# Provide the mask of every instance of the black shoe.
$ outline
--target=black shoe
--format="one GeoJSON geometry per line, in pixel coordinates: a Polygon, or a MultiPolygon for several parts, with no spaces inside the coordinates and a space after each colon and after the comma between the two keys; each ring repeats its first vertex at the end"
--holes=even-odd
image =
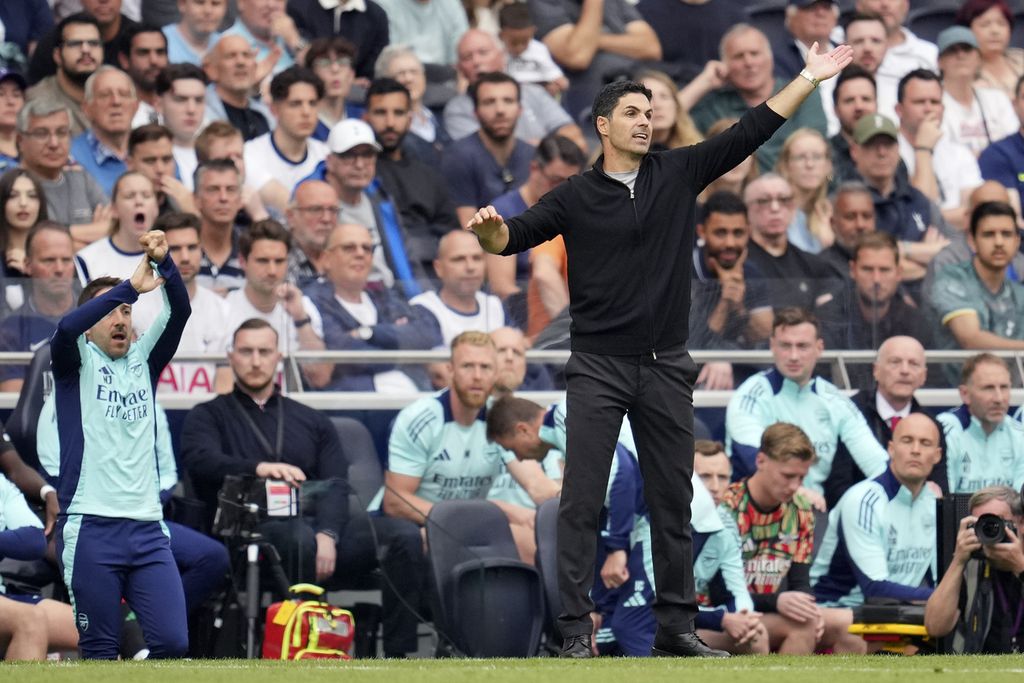
{"type": "Polygon", "coordinates": [[[650,655],[657,657],[693,657],[726,658],[732,656],[727,652],[710,648],[693,632],[672,634],[657,634],[650,655]]]}
{"type": "Polygon", "coordinates": [[[590,634],[582,634],[565,638],[559,657],[566,658],[590,658],[594,656],[590,634]]]}

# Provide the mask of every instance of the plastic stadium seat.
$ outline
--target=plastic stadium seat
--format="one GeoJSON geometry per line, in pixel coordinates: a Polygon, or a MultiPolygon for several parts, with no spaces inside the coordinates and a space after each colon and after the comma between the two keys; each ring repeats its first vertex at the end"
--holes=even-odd
{"type": "Polygon", "coordinates": [[[535,568],[520,561],[506,516],[495,504],[482,500],[444,501],[433,506],[426,523],[430,562],[441,615],[433,615],[459,651],[470,657],[527,657],[536,655],[540,642],[543,618],[543,595],[540,576],[535,568]]]}
{"type": "Polygon", "coordinates": [[[561,636],[557,626],[557,619],[561,611],[561,606],[557,575],[557,523],[560,498],[556,497],[546,501],[537,508],[535,523],[535,536],[537,551],[535,561],[537,569],[540,573],[543,585],[545,601],[545,609],[544,632],[549,649],[557,652],[561,647],[561,636]]]}
{"type": "Polygon", "coordinates": [[[935,42],[939,33],[944,29],[953,25],[956,14],[962,4],[961,0],[932,0],[926,3],[918,3],[909,11],[905,25],[919,37],[928,41],[935,42]]]}
{"type": "Polygon", "coordinates": [[[50,369],[50,348],[48,342],[38,348],[26,372],[25,380],[14,409],[5,425],[6,430],[23,461],[34,469],[39,470],[39,461],[36,445],[36,429],[40,412],[45,399],[51,390],[53,381],[50,369]]]}

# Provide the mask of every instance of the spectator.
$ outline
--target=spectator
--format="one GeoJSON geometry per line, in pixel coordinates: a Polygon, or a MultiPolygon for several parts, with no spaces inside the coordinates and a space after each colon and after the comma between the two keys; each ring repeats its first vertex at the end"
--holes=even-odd
{"type": "MultiPolygon", "coordinates": [[[[224,299],[206,287],[199,287],[196,279],[201,264],[200,220],[195,214],[171,212],[160,217],[154,222],[153,229],[163,231],[168,245],[168,252],[176,265],[187,290],[192,311],[183,331],[176,352],[181,355],[198,354],[227,354],[230,336],[224,324],[230,315],[230,309],[224,299]]],[[[163,369],[156,388],[175,393],[211,393],[226,394],[232,391],[232,374],[229,366],[210,363],[172,361],[163,369]]]]}
{"type": "MultiPolygon", "coordinates": [[[[412,101],[412,121],[410,127],[411,133],[431,144],[437,150],[451,142],[451,138],[444,129],[442,123],[424,102],[426,87],[425,69],[421,61],[411,49],[403,46],[389,45],[382,51],[375,68],[375,77],[393,78],[409,90],[412,101]]],[[[419,160],[430,163],[428,159],[422,158],[419,160]]]]}
{"type": "Polygon", "coordinates": [[[220,38],[215,42],[203,62],[203,69],[210,82],[206,90],[205,106],[210,119],[226,120],[241,132],[243,139],[247,142],[270,132],[274,117],[269,108],[260,100],[252,96],[257,85],[257,66],[253,48],[242,36],[228,35],[220,38]]]}
{"type": "Polygon", "coordinates": [[[679,103],[679,90],[674,81],[665,73],[657,70],[647,70],[636,74],[635,78],[652,91],[652,151],[671,149],[696,144],[703,140],[688,112],[679,103]]]}
{"type": "MultiPolygon", "coordinates": [[[[706,202],[707,198],[718,192],[728,192],[742,197],[748,184],[760,175],[756,157],[752,154],[731,170],[711,182],[699,196],[700,203],[706,202]]],[[[740,119],[736,118],[724,118],[715,122],[707,129],[706,134],[708,139],[723,132],[733,126],[740,119]]]]}
{"type": "Polygon", "coordinates": [[[838,182],[857,178],[856,170],[850,155],[850,146],[853,141],[853,131],[858,121],[866,114],[874,114],[877,110],[875,81],[871,74],[856,64],[852,64],[840,73],[833,94],[834,110],[839,123],[839,131],[829,139],[832,150],[834,177],[838,182]]]}
{"type": "Polygon", "coordinates": [[[0,254],[3,258],[3,275],[8,278],[17,277],[26,274],[25,264],[27,237],[32,228],[39,222],[47,219],[46,201],[40,182],[26,170],[19,168],[14,168],[0,175],[0,246],[0,254]]]}
{"type": "Polygon", "coordinates": [[[24,64],[42,38],[54,28],[54,13],[49,4],[43,0],[28,0],[16,3],[5,3],[0,9],[0,22],[4,25],[6,42],[13,44],[17,48],[14,57],[9,59],[24,64]]]}
{"type": "Polygon", "coordinates": [[[1016,213],[1007,203],[986,202],[976,206],[971,215],[968,245],[975,255],[969,260],[948,265],[936,273],[930,289],[926,294],[943,328],[942,335],[948,347],[956,346],[966,349],[1024,349],[1024,285],[1007,277],[1007,271],[1020,244],[1016,213]]]}
{"type": "Polygon", "coordinates": [[[37,83],[26,91],[26,100],[30,101],[43,98],[56,101],[67,108],[71,121],[70,127],[72,135],[77,136],[90,127],[82,109],[85,82],[101,63],[100,55],[104,45],[100,37],[100,27],[93,17],[83,14],[74,14],[60,22],[52,34],[58,39],[48,52],[43,45],[38,46],[35,55],[52,54],[57,66],[49,71],[52,75],[40,74],[37,83]]]}
{"type": "Polygon", "coordinates": [[[756,449],[756,468],[750,475],[731,485],[724,494],[722,506],[737,524],[747,583],[756,610],[761,614],[770,639],[771,650],[783,654],[812,654],[816,647],[830,647],[837,653],[865,653],[864,640],[846,631],[853,620],[850,610],[823,608],[817,604],[811,590],[810,573],[814,539],[814,517],[811,501],[801,494],[801,481],[805,481],[815,457],[815,449],[809,437],[795,424],[779,422],[767,427],[759,440],[760,446],[756,449]]]}
{"type": "Polygon", "coordinates": [[[164,123],[173,134],[173,151],[179,178],[190,191],[194,190],[194,175],[198,162],[195,150],[195,137],[204,121],[207,77],[199,67],[186,63],[170,65],[161,71],[156,81],[157,103],[156,107],[164,123]]]}
{"type": "Polygon", "coordinates": [[[953,26],[941,32],[938,37],[940,74],[942,78],[944,112],[942,117],[944,137],[954,142],[967,146],[976,157],[990,144],[1016,132],[1020,124],[1011,104],[1012,94],[1009,98],[1003,90],[976,85],[975,79],[980,67],[980,54],[977,40],[971,31],[961,26],[953,26]]]}
{"type": "Polygon", "coordinates": [[[115,182],[125,171],[129,135],[132,129],[132,120],[139,104],[134,85],[128,75],[114,67],[102,64],[86,81],[83,110],[90,125],[86,131],[72,140],[70,151],[76,162],[82,166],[86,173],[98,182],[106,195],[110,196],[115,182]]]}
{"type": "Polygon", "coordinates": [[[311,71],[302,67],[294,67],[278,73],[273,79],[270,86],[271,112],[276,120],[274,130],[245,143],[246,185],[258,192],[265,205],[284,211],[296,185],[313,171],[327,154],[327,145],[311,137],[317,125],[317,107],[324,94],[324,83],[311,71]]]}
{"type": "Polygon", "coordinates": [[[531,15],[537,24],[537,33],[556,61],[566,72],[570,80],[570,86],[563,99],[563,104],[574,119],[591,105],[597,93],[603,85],[621,74],[632,73],[643,61],[659,61],[663,58],[662,46],[657,34],[638,11],[624,0],[586,0],[582,3],[566,0],[533,0],[529,3],[531,15]]]}
{"type": "Polygon", "coordinates": [[[519,328],[505,326],[492,331],[490,335],[496,347],[498,359],[497,377],[493,393],[496,396],[512,393],[516,391],[544,391],[553,389],[550,375],[544,366],[526,363],[526,354],[529,343],[519,328]]]}
{"type": "Polygon", "coordinates": [[[933,71],[916,70],[910,72],[899,81],[897,111],[899,118],[900,132],[898,140],[900,155],[908,170],[911,184],[942,209],[947,220],[957,226],[966,226],[966,207],[969,193],[982,182],[976,161],[968,148],[943,135],[942,122],[944,108],[942,82],[933,71]]]}
{"type": "MultiPolygon", "coordinates": [[[[769,337],[772,321],[772,310],[764,291],[748,280],[757,280],[758,268],[748,261],[750,232],[746,207],[740,198],[730,193],[719,192],[710,196],[704,205],[703,218],[696,227],[699,244],[693,249],[694,281],[691,286],[690,347],[697,349],[752,349],[769,337]]],[[[733,367],[727,362],[711,362],[703,365],[696,383],[710,390],[730,390],[734,387],[733,367]]]]}
{"type": "Polygon", "coordinates": [[[552,97],[557,97],[568,88],[569,82],[562,71],[554,61],[547,47],[535,38],[536,28],[526,3],[513,3],[502,6],[499,11],[500,36],[507,61],[506,71],[522,85],[529,83],[543,86],[552,97]]]}
{"type": "Polygon", "coordinates": [[[126,169],[140,173],[148,178],[156,188],[159,211],[160,215],[171,212],[182,211],[194,213],[195,209],[192,195],[182,182],[175,177],[175,166],[173,154],[172,135],[169,129],[159,124],[147,124],[133,129],[128,138],[126,169]]]}
{"type": "Polygon", "coordinates": [[[677,82],[684,83],[690,81],[700,73],[708,62],[719,59],[721,37],[733,26],[749,20],[745,7],[729,0],[641,0],[635,7],[655,32],[662,47],[662,60],[672,66],[677,82]]]}
{"type": "Polygon", "coordinates": [[[222,35],[239,35],[257,50],[256,61],[260,63],[261,77],[269,73],[277,74],[301,60],[301,52],[308,46],[295,26],[295,21],[285,11],[286,2],[274,0],[268,3],[263,0],[237,0],[238,15],[235,21],[222,35]]]}
{"type": "Polygon", "coordinates": [[[879,70],[897,80],[914,69],[927,69],[934,72],[937,67],[938,50],[935,44],[918,37],[905,26],[911,0],[857,0],[856,9],[861,12],[877,12],[885,23],[887,34],[887,44],[886,57],[879,70]]]}
{"type": "MultiPolygon", "coordinates": [[[[807,52],[814,43],[818,43],[819,49],[830,50],[835,47],[831,37],[836,28],[840,13],[839,0],[789,0],[785,10],[786,43],[772,46],[775,74],[789,81],[798,75],[805,65],[807,52]]],[[[836,86],[836,80],[830,79],[821,83],[818,89],[820,95],[822,107],[828,123],[827,134],[832,136],[838,132],[838,125],[832,105],[833,90],[836,86]]]]}
{"type": "Polygon", "coordinates": [[[227,475],[247,474],[262,478],[282,480],[318,494],[299,517],[265,521],[260,527],[261,534],[281,552],[291,580],[324,582],[334,577],[350,577],[375,568],[377,542],[388,549],[381,559],[387,578],[384,589],[384,651],[390,656],[402,656],[416,649],[416,618],[403,607],[397,593],[406,601],[419,604],[426,567],[422,560],[421,540],[417,530],[401,535],[402,526],[386,518],[371,517],[372,528],[348,517],[346,457],[335,428],[324,414],[282,395],[274,380],[281,358],[273,326],[257,318],[241,324],[234,333],[229,359],[235,383],[231,393],[195,407],[186,418],[182,435],[182,455],[200,499],[216,510],[217,493],[227,475]]]}
{"type": "Polygon", "coordinates": [[[794,131],[784,142],[775,167],[776,172],[788,181],[793,190],[796,209],[792,221],[787,229],[787,237],[790,243],[812,254],[818,254],[834,242],[835,236],[831,228],[832,206],[827,197],[830,181],[833,176],[833,169],[829,144],[818,130],[805,128],[794,131]]]}
{"type": "Polygon", "coordinates": [[[1024,547],[1021,542],[1021,529],[1024,525],[1024,511],[1019,493],[1008,487],[985,487],[974,493],[969,500],[969,515],[960,520],[952,562],[926,603],[924,624],[929,633],[937,638],[953,633],[952,652],[959,654],[1009,654],[1024,635],[1020,622],[1013,617],[1010,605],[1020,603],[1020,577],[1024,570],[1024,547]],[[981,542],[977,524],[981,515],[994,515],[1003,525],[1005,537],[1000,543],[990,544],[981,542]]]}
{"type": "Polygon", "coordinates": [[[533,147],[514,136],[514,130],[522,110],[519,84],[505,73],[488,73],[480,75],[469,91],[480,126],[479,130],[453,144],[445,155],[442,168],[456,206],[456,214],[461,225],[467,223],[478,207],[487,205],[496,197],[520,185],[527,179],[533,147]]]}
{"type": "MultiPolygon", "coordinates": [[[[339,224],[331,231],[325,251],[325,277],[307,286],[305,292],[312,305],[308,312],[312,322],[310,326],[331,350],[381,350],[428,349],[436,347],[442,340],[437,320],[422,308],[412,307],[391,289],[370,290],[367,285],[374,246],[368,229],[359,225],[339,224]]],[[[417,392],[417,386],[408,374],[398,369],[392,364],[362,364],[351,366],[340,364],[328,364],[329,381],[317,387],[335,391],[374,391],[382,393],[411,394],[417,392]]]]}
{"type": "Polygon", "coordinates": [[[441,238],[433,268],[440,281],[440,290],[424,292],[410,299],[410,304],[421,307],[426,315],[434,319],[441,333],[441,344],[447,348],[456,336],[466,331],[475,330],[490,332],[505,325],[505,314],[499,297],[482,293],[485,270],[484,252],[475,235],[464,230],[455,230],[441,238]]]}
{"type": "Polygon", "coordinates": [[[342,203],[338,221],[362,225],[370,229],[375,246],[370,281],[382,283],[389,289],[398,284],[408,299],[421,291],[419,281],[423,276],[418,263],[409,259],[405,246],[409,241],[393,203],[375,180],[376,158],[381,149],[370,126],[361,120],[347,119],[336,126],[328,140],[329,155],[309,178],[325,180],[335,189],[342,203]]]}
{"type": "MultiPolygon", "coordinates": [[[[226,326],[232,330],[251,318],[263,319],[272,325],[277,335],[280,351],[285,354],[295,350],[319,351],[325,348],[323,340],[312,324],[313,303],[292,283],[286,282],[288,252],[291,247],[290,236],[281,224],[269,218],[255,223],[238,238],[238,259],[245,276],[245,286],[227,293],[226,298],[230,311],[226,326]]],[[[301,369],[312,387],[323,387],[329,379],[331,370],[330,363],[301,363],[301,369]]]]}
{"type": "Polygon", "coordinates": [[[223,21],[227,8],[227,0],[178,0],[178,8],[180,16],[178,23],[165,25],[162,30],[166,37],[168,62],[173,63],[189,63],[201,67],[208,50],[217,43],[220,36],[218,28],[223,21]]]}
{"type": "Polygon", "coordinates": [[[240,131],[226,121],[211,121],[195,139],[195,150],[197,159],[200,164],[216,159],[227,159],[232,161],[238,171],[242,185],[241,195],[242,207],[236,218],[239,225],[247,226],[256,220],[261,220],[268,217],[268,213],[258,193],[245,185],[246,170],[244,158],[244,140],[240,131]]]}
{"type": "Polygon", "coordinates": [[[862,236],[876,231],[874,206],[870,189],[864,184],[858,181],[848,181],[839,185],[833,197],[830,220],[832,231],[835,236],[833,244],[817,255],[841,274],[848,278],[850,263],[853,259],[853,251],[862,236]]]}
{"type": "MultiPolygon", "coordinates": [[[[111,203],[112,213],[107,237],[94,242],[76,253],[76,264],[80,283],[83,287],[93,280],[107,276],[125,279],[134,272],[143,253],[139,246],[139,238],[151,229],[158,212],[155,189],[151,181],[141,173],[125,173],[114,184],[111,203]]],[[[165,303],[158,289],[140,295],[132,307],[132,322],[137,333],[141,334],[156,320],[165,303]]]]}
{"type": "Polygon", "coordinates": [[[937,574],[936,528],[936,494],[928,484],[928,477],[941,458],[940,431],[932,417],[919,413],[909,415],[899,422],[888,445],[889,465],[881,475],[855,485],[846,492],[830,515],[825,536],[811,571],[814,594],[821,604],[829,606],[856,607],[870,600],[886,599],[906,603],[926,600],[931,595],[937,574]]]}
{"type": "Polygon", "coordinates": [[[352,64],[357,78],[365,82],[374,77],[374,65],[382,51],[393,41],[389,39],[388,15],[378,3],[368,0],[362,3],[350,2],[340,2],[336,5],[325,6],[316,0],[288,0],[287,10],[294,20],[299,31],[313,39],[326,38],[337,36],[345,39],[356,47],[357,51],[352,64]]]}
{"type": "Polygon", "coordinates": [[[987,352],[969,358],[963,365],[959,389],[962,405],[954,410],[942,413],[937,417],[945,432],[949,493],[973,493],[988,486],[1009,486],[1019,491],[1024,482],[1024,458],[1020,455],[1024,450],[1024,428],[1018,420],[1008,419],[1011,379],[1009,367],[1004,359],[987,352]]]}
{"type": "Polygon", "coordinates": [[[787,228],[793,222],[795,196],[788,182],[773,172],[759,177],[747,186],[744,197],[750,223],[749,261],[767,289],[768,299],[774,306],[786,305],[827,312],[837,306],[840,282],[836,274],[825,262],[789,243],[787,228]]]}
{"type": "MultiPolygon", "coordinates": [[[[581,130],[551,96],[541,86],[532,83],[518,84],[520,111],[515,123],[515,136],[532,145],[548,134],[557,133],[569,138],[582,147],[586,146],[581,130]]],[[[482,74],[506,74],[507,60],[495,36],[478,29],[469,29],[459,41],[457,69],[469,86],[475,85],[482,74]]],[[[444,126],[453,139],[460,140],[476,132],[480,128],[481,123],[471,94],[460,94],[450,99],[444,108],[444,126]]]]}
{"type": "Polygon", "coordinates": [[[371,127],[382,150],[376,162],[377,178],[384,190],[394,201],[400,213],[401,219],[409,234],[407,245],[410,260],[419,264],[421,268],[433,278],[433,260],[436,256],[438,239],[449,231],[459,227],[446,184],[437,172],[423,160],[433,154],[433,148],[421,138],[410,132],[412,100],[408,90],[394,79],[382,78],[373,81],[367,91],[365,120],[371,127]]]}
{"type": "Polygon", "coordinates": [[[1014,99],[1013,106],[1022,127],[1015,133],[993,143],[987,147],[978,160],[982,176],[986,180],[996,180],[1010,191],[1010,202],[1020,217],[1022,200],[1024,196],[1024,181],[1018,174],[1018,170],[1024,162],[1024,77],[1021,77],[1014,99]]]}
{"type": "Polygon", "coordinates": [[[312,70],[324,85],[324,95],[319,102],[318,111],[318,123],[312,137],[322,142],[326,142],[330,131],[336,123],[346,118],[359,118],[362,114],[362,108],[348,100],[352,87],[355,74],[353,67],[356,51],[356,47],[342,37],[316,39],[310,46],[303,61],[306,68],[312,70]]]}
{"type": "MultiPolygon", "coordinates": [[[[878,349],[883,341],[897,335],[915,338],[927,348],[934,348],[932,322],[906,295],[899,291],[902,275],[898,245],[889,233],[874,232],[863,235],[858,241],[849,264],[849,273],[853,284],[847,320],[830,344],[832,348],[849,349],[878,349]]],[[[865,366],[856,366],[847,369],[852,387],[867,390],[873,384],[865,366]]]]}
{"type": "Polygon", "coordinates": [[[1005,0],[967,0],[961,5],[956,18],[956,24],[970,28],[977,40],[981,59],[981,63],[977,78],[979,85],[1003,90],[1008,97],[1014,98],[1018,80],[1024,75],[1024,50],[1018,47],[1010,47],[1011,33],[1014,22],[1013,14],[1005,0]]]}
{"type": "Polygon", "coordinates": [[[899,133],[894,123],[881,114],[864,115],[856,125],[850,150],[858,175],[870,189],[874,204],[877,229],[892,234],[899,242],[901,251],[906,260],[921,267],[915,269],[918,278],[913,278],[910,273],[905,274],[908,280],[918,280],[929,261],[950,242],[943,234],[945,224],[939,208],[897,171],[901,162],[898,146],[899,133]]]}
{"type": "Polygon", "coordinates": [[[695,451],[694,472],[701,480],[708,491],[712,496],[716,505],[721,504],[726,490],[732,479],[732,467],[722,442],[699,439],[694,442],[695,451]]]}
{"type": "Polygon", "coordinates": [[[40,182],[47,205],[47,217],[71,227],[72,235],[79,245],[86,245],[107,233],[110,213],[102,188],[79,167],[69,167],[69,150],[72,131],[69,111],[62,102],[46,99],[27,102],[18,115],[18,142],[22,167],[34,175],[40,182]]]}
{"type": "Polygon", "coordinates": [[[756,461],[760,461],[757,444],[770,424],[780,421],[789,421],[800,427],[815,444],[816,459],[802,476],[803,494],[820,509],[824,511],[823,484],[829,474],[840,439],[868,477],[879,476],[884,470],[887,456],[883,448],[874,438],[863,417],[846,397],[833,385],[813,372],[824,348],[816,318],[800,309],[784,308],[776,312],[770,344],[775,366],[750,378],[739,387],[730,400],[726,414],[726,443],[734,469],[734,477],[741,478],[754,472],[756,461]]]}
{"type": "Polygon", "coordinates": [[[289,254],[287,279],[302,288],[318,279],[325,274],[325,264],[328,257],[326,250],[331,234],[337,223],[339,200],[333,187],[324,181],[306,179],[297,186],[287,212],[288,227],[293,241],[293,247],[289,254]]]}
{"type": "MultiPolygon", "coordinates": [[[[721,58],[727,68],[723,86],[704,95],[690,112],[698,129],[706,131],[712,122],[725,117],[738,117],[782,88],[789,81],[773,77],[773,58],[767,37],[758,29],[748,24],[737,24],[722,37],[721,58]]],[[[826,130],[826,122],[820,98],[810,96],[774,135],[756,151],[756,155],[761,171],[766,171],[774,166],[783,143],[793,131],[803,127],[813,128],[824,134],[826,130]]]]}
{"type": "MultiPolygon", "coordinates": [[[[24,271],[29,279],[25,286],[24,304],[0,323],[0,351],[9,352],[18,351],[22,352],[33,351],[50,339],[56,327],[57,321],[74,307],[74,252],[71,238],[66,228],[50,221],[41,221],[30,230],[25,246],[24,271]]],[[[26,365],[4,365],[0,370],[0,392],[19,392],[24,381],[26,365]]]]}
{"type": "Polygon", "coordinates": [[[17,116],[25,102],[25,90],[28,84],[18,72],[0,69],[0,174],[12,167],[17,165],[19,154],[17,148],[17,116]]]}
{"type": "Polygon", "coordinates": [[[221,158],[204,162],[196,169],[195,178],[196,189],[194,197],[195,205],[201,219],[200,238],[202,250],[202,257],[198,280],[200,285],[210,288],[222,295],[245,285],[245,274],[242,267],[239,253],[238,240],[241,231],[236,222],[242,204],[241,175],[236,165],[229,159],[221,158]]]}
{"type": "MultiPolygon", "coordinates": [[[[568,305],[568,293],[566,281],[562,276],[564,258],[564,241],[559,235],[537,251],[532,250],[513,256],[486,255],[487,279],[491,291],[504,300],[521,291],[521,283],[531,277],[535,267],[541,270],[536,292],[527,292],[527,306],[536,308],[537,298],[546,295],[554,300],[549,300],[550,310],[546,310],[548,322],[568,305]],[[534,254],[538,254],[538,262],[534,264],[534,254]],[[561,296],[563,288],[565,296],[563,301],[561,296]]],[[[579,174],[585,164],[585,158],[579,147],[567,138],[553,134],[541,140],[534,153],[525,183],[493,199],[492,204],[502,216],[511,217],[521,213],[538,202],[543,196],[569,178],[579,174]]],[[[536,326],[535,334],[547,324],[542,317],[530,325],[536,326]]]]}
{"type": "Polygon", "coordinates": [[[169,63],[167,52],[167,39],[159,29],[140,26],[131,30],[126,36],[118,57],[118,64],[130,77],[135,87],[138,104],[138,108],[132,120],[132,128],[158,122],[156,84],[156,80],[159,74],[169,63]]]}
{"type": "Polygon", "coordinates": [[[63,31],[69,23],[80,23],[84,20],[94,24],[98,28],[100,44],[94,47],[95,61],[93,68],[102,63],[114,66],[118,66],[118,54],[129,32],[139,25],[123,14],[121,0],[81,0],[81,12],[64,17],[57,26],[40,40],[33,53],[29,66],[28,77],[30,82],[37,83],[55,74],[60,73],[61,59],[66,59],[68,50],[67,41],[76,39],[63,31]]]}
{"type": "Polygon", "coordinates": [[[854,50],[853,65],[863,69],[871,78],[875,87],[873,88],[876,102],[869,113],[880,113],[892,119],[896,118],[895,109],[898,83],[903,74],[896,74],[880,69],[886,58],[888,44],[886,24],[879,14],[872,12],[856,12],[849,20],[845,29],[847,42],[854,50]]]}
{"type": "Polygon", "coordinates": [[[388,32],[390,44],[409,46],[423,64],[454,65],[457,58],[456,44],[469,27],[465,12],[459,0],[382,0],[379,4],[387,13],[389,27],[388,32]]]}

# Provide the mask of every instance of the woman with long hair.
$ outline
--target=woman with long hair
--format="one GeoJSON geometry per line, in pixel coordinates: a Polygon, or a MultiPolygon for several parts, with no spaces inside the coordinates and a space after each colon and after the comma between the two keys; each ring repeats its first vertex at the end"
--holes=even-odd
{"type": "Polygon", "coordinates": [[[1024,49],[1009,46],[1014,22],[1013,14],[1006,0],[966,0],[957,12],[956,23],[970,28],[977,40],[981,58],[981,64],[977,79],[980,86],[999,88],[1012,100],[1016,97],[1015,89],[1017,81],[1024,73],[1024,49]]]}
{"type": "Polygon", "coordinates": [[[678,98],[679,90],[674,81],[665,73],[655,70],[647,70],[637,73],[635,79],[644,84],[652,93],[652,122],[653,134],[651,151],[670,149],[696,144],[703,139],[688,113],[680,104],[678,98]]]}
{"type": "Polygon", "coordinates": [[[3,210],[0,214],[0,251],[3,255],[5,276],[14,277],[23,276],[26,238],[30,229],[40,221],[47,219],[46,203],[43,190],[38,180],[27,171],[21,168],[13,168],[4,173],[0,178],[0,206],[3,210]]]}
{"type": "Polygon", "coordinates": [[[833,170],[830,145],[818,130],[804,127],[796,130],[784,142],[775,167],[776,172],[788,181],[793,190],[797,209],[787,232],[789,242],[799,248],[812,253],[817,253],[831,245],[835,238],[831,225],[832,206],[827,196],[833,170]]]}

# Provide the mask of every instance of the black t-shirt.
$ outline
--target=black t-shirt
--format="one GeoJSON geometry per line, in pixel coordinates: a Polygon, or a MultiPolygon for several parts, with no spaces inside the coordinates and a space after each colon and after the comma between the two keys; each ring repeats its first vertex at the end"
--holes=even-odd
{"type": "Polygon", "coordinates": [[[1001,654],[1015,651],[1014,640],[1018,653],[1024,645],[1024,595],[1022,595],[1022,584],[1011,574],[1007,572],[995,571],[992,578],[1000,585],[1007,603],[1003,604],[999,598],[999,591],[994,584],[993,596],[995,600],[991,624],[983,646],[983,653],[1001,654]],[[1013,627],[1017,621],[1016,638],[1014,638],[1013,627]]]}
{"type": "Polygon", "coordinates": [[[222,101],[226,113],[230,123],[241,132],[244,140],[248,141],[269,132],[269,125],[264,115],[250,108],[238,108],[222,101]]]}

